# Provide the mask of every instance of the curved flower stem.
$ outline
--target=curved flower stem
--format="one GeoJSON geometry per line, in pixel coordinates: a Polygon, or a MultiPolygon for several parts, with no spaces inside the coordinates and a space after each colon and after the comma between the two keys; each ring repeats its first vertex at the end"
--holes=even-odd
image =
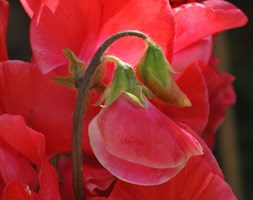
{"type": "Polygon", "coordinates": [[[95,54],[88,67],[84,75],[82,80],[79,84],[78,93],[74,111],[72,129],[72,165],[73,187],[76,200],[85,200],[86,198],[84,191],[82,175],[82,146],[81,142],[82,130],[82,122],[83,117],[87,110],[89,102],[89,90],[92,84],[92,81],[98,67],[101,63],[101,58],[105,50],[115,41],[123,37],[129,36],[133,36],[141,38],[146,41],[148,38],[144,33],[137,31],[126,30],[126,31],[120,32],[112,36],[105,41],[100,47],[95,54]]]}

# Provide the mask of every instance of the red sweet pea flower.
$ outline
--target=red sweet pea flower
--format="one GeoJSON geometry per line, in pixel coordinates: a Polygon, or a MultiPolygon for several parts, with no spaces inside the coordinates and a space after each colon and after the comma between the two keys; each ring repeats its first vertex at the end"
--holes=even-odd
{"type": "Polygon", "coordinates": [[[4,0],[0,0],[0,61],[4,61],[8,59],[6,45],[5,46],[6,40],[7,22],[8,12],[8,7],[9,7],[8,3],[4,0]]]}
{"type": "Polygon", "coordinates": [[[2,183],[0,188],[1,194],[3,200],[26,199],[38,199],[39,197],[43,199],[59,199],[58,178],[54,168],[49,163],[45,155],[45,143],[44,136],[40,133],[35,131],[26,125],[24,120],[21,116],[5,115],[0,115],[0,161],[1,159],[0,168],[0,179],[2,183]],[[39,194],[35,193],[39,191],[39,194]]]}

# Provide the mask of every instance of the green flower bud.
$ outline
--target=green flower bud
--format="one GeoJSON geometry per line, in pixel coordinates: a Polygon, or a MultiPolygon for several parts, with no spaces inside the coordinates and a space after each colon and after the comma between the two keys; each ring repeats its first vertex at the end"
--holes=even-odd
{"type": "Polygon", "coordinates": [[[147,40],[148,46],[145,53],[141,59],[141,60],[137,66],[137,73],[142,82],[152,91],[157,98],[163,102],[174,105],[179,106],[185,107],[187,106],[191,106],[191,103],[187,96],[180,89],[171,75],[174,71],[166,59],[161,48],[153,43],[149,40],[147,40]]]}

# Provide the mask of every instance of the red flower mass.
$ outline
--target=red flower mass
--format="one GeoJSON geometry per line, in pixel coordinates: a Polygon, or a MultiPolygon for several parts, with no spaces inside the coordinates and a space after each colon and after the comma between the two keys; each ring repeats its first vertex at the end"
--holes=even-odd
{"type": "Polygon", "coordinates": [[[213,43],[216,35],[225,30],[246,25],[247,19],[243,12],[230,3],[222,0],[192,1],[136,0],[78,0],[74,1],[62,0],[20,1],[31,20],[30,33],[30,40],[33,54],[30,63],[16,60],[8,60],[5,42],[9,4],[4,0],[0,0],[0,200],[31,200],[35,199],[62,200],[78,199],[73,184],[72,173],[73,169],[71,152],[73,117],[76,100],[83,74],[88,73],[87,67],[91,62],[96,52],[110,35],[129,30],[138,31],[148,39],[127,36],[119,39],[108,47],[100,60],[99,70],[93,78],[88,97],[83,103],[86,109],[82,122],[82,139],[81,137],[83,190],[87,199],[130,200],[134,199],[147,200],[152,199],[213,200],[236,199],[230,187],[225,181],[222,173],[211,151],[215,143],[215,131],[222,121],[226,111],[236,100],[232,84],[234,78],[227,73],[219,71],[212,55],[213,43]],[[151,53],[147,63],[142,63],[144,68],[141,81],[136,74],[137,66],[147,49],[147,41],[161,46],[162,52],[158,57],[151,53]],[[173,82],[180,90],[189,103],[176,105],[159,98],[165,93],[179,99],[175,92],[175,87],[167,84],[173,82]],[[62,51],[67,48],[73,52],[72,58],[67,59],[62,51]],[[101,98],[109,103],[104,106],[97,106],[96,102],[101,98]],[[144,81],[151,77],[157,84],[151,86],[144,81]],[[127,79],[117,79],[118,74],[127,79]],[[119,65],[125,66],[119,70],[119,65]]]}

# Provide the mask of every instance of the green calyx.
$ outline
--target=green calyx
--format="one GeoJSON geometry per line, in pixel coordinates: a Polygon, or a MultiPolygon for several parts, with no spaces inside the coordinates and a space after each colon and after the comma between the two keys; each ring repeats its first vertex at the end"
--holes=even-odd
{"type": "Polygon", "coordinates": [[[148,46],[145,53],[137,66],[137,73],[142,82],[155,94],[158,99],[165,103],[184,107],[191,106],[191,103],[187,96],[183,93],[176,83],[171,74],[171,73],[175,73],[174,71],[166,59],[161,48],[155,44],[150,40],[146,40],[148,46]]]}
{"type": "Polygon", "coordinates": [[[68,58],[69,62],[69,67],[68,72],[69,70],[69,75],[67,76],[58,76],[53,78],[54,82],[55,82],[60,85],[62,85],[71,89],[75,89],[79,87],[78,86],[86,69],[85,64],[80,60],[77,57],[70,49],[64,49],[64,51],[63,51],[66,57],[68,58]]]}
{"type": "MultiPolygon", "coordinates": [[[[104,100],[105,102],[103,106],[104,107],[106,107],[110,105],[119,98],[122,93],[124,93],[141,106],[145,108],[145,102],[143,98],[143,86],[140,85],[137,80],[134,71],[131,66],[117,59],[116,62],[117,66],[114,73],[113,79],[111,83],[107,88],[104,93],[99,100],[95,105],[100,105],[104,100]]],[[[115,62],[115,58],[114,57],[113,62],[115,62]]]]}

